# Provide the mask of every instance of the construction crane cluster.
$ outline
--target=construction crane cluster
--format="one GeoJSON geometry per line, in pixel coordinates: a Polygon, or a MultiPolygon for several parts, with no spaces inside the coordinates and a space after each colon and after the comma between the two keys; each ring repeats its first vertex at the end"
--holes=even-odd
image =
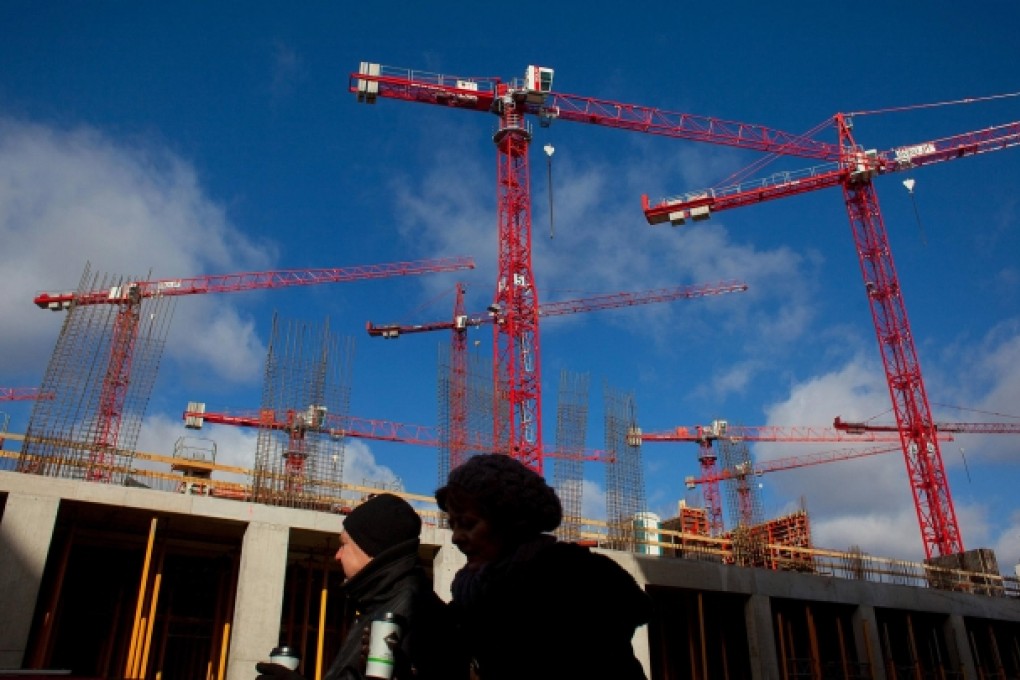
{"type": "MultiPolygon", "coordinates": [[[[414,324],[366,325],[370,336],[387,338],[433,330],[452,330],[447,421],[437,430],[409,432],[388,421],[360,421],[346,413],[346,404],[325,404],[322,385],[288,397],[293,403],[264,398],[262,409],[247,416],[216,416],[189,409],[190,417],[285,433],[290,441],[280,460],[293,478],[301,478],[307,454],[302,443],[306,432],[373,437],[429,445],[444,438],[454,465],[479,445],[514,457],[541,473],[546,457],[640,462],[629,450],[654,441],[697,442],[712,532],[722,529],[714,441],[847,441],[898,444],[905,460],[926,556],[960,554],[964,548],[938,443],[955,430],[934,422],[873,181],[875,177],[1016,146],[1020,141],[1020,122],[880,151],[863,149],[853,137],[852,115],[839,113],[832,118],[837,140],[832,143],[763,126],[553,91],[553,68],[527,65],[522,78],[448,76],[363,62],[349,77],[348,90],[363,104],[390,99],[495,115],[497,274],[491,303],[485,313],[466,313],[459,285],[452,320],[414,324]],[[745,291],[747,286],[737,281],[633,293],[613,293],[572,301],[540,303],[533,264],[529,155],[534,120],[542,127],[565,121],[748,150],[775,157],[797,157],[825,164],[802,171],[777,173],[760,180],[688,193],[654,202],[642,196],[643,216],[650,225],[701,222],[719,211],[837,186],[842,189],[895,415],[888,429],[836,421],[833,431],[800,433],[752,428],[742,432],[720,420],[708,427],[679,428],[669,433],[640,433],[631,410],[629,421],[605,452],[588,453],[574,440],[568,453],[543,443],[540,320],[551,316],[745,291]],[[467,427],[466,329],[485,325],[493,327],[489,432],[482,439],[467,427]]],[[[51,443],[70,438],[85,446],[87,479],[109,481],[118,452],[132,448],[162,349],[169,316],[156,308],[180,296],[321,284],[460,270],[474,267],[468,257],[343,268],[290,270],[155,280],[144,278],[103,279],[86,271],[77,292],[45,293],[34,299],[39,308],[68,312],[43,382],[33,398],[0,391],[0,399],[35,399],[24,448],[26,461],[60,460],[51,443]],[[102,362],[101,378],[88,377],[82,365],[102,362]],[[92,413],[85,423],[76,422],[80,412],[92,413]],[[97,342],[95,327],[107,329],[97,342]]],[[[320,356],[336,354],[335,339],[324,332],[320,356]]]]}

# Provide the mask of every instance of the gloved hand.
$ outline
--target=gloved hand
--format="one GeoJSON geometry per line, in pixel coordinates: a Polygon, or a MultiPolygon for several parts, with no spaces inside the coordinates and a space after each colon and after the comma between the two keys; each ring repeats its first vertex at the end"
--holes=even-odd
{"type": "Polygon", "coordinates": [[[255,680],[304,680],[303,676],[279,664],[264,662],[260,662],[256,664],[256,670],[259,674],[255,680]]]}

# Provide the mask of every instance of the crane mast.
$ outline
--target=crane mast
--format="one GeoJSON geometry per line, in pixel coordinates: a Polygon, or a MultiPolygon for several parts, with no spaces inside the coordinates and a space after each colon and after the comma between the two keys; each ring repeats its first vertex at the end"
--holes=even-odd
{"type": "MultiPolygon", "coordinates": [[[[524,100],[530,91],[498,84],[496,112],[500,119],[499,128],[493,138],[498,151],[497,173],[498,270],[495,303],[503,313],[504,323],[494,325],[494,364],[496,375],[493,405],[497,412],[508,409],[509,418],[494,418],[494,443],[498,450],[505,451],[541,474],[543,469],[541,418],[541,364],[538,323],[538,296],[532,264],[532,243],[530,181],[528,151],[532,137],[529,123],[525,117],[524,100]]],[[[530,96],[542,97],[540,89],[530,96]]]]}

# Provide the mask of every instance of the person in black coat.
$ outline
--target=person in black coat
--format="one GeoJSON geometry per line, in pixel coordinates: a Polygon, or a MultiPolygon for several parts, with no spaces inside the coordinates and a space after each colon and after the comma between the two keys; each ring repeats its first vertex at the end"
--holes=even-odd
{"type": "MultiPolygon", "coordinates": [[[[362,680],[366,677],[367,643],[371,622],[386,613],[394,613],[401,626],[401,637],[394,650],[396,659],[394,679],[447,680],[456,676],[465,677],[453,655],[446,653],[451,643],[451,628],[445,623],[448,615],[445,604],[434,592],[431,581],[419,563],[418,552],[421,521],[414,509],[404,500],[393,494],[378,494],[356,507],[344,520],[336,559],[340,563],[346,578],[341,591],[353,606],[356,615],[336,658],[324,676],[324,680],[362,680]]],[[[302,676],[278,664],[260,663],[255,666],[259,674],[257,680],[303,680],[302,676]]]]}
{"type": "Polygon", "coordinates": [[[467,564],[454,575],[451,609],[457,623],[458,642],[469,659],[475,677],[481,680],[573,678],[627,680],[642,680],[647,678],[630,642],[636,628],[650,621],[652,602],[631,575],[610,558],[573,543],[561,542],[549,533],[561,523],[562,509],[558,498],[542,477],[523,464],[506,455],[488,454],[474,456],[450,472],[447,484],[435,492],[439,507],[448,514],[453,543],[467,556],[467,564]]]}

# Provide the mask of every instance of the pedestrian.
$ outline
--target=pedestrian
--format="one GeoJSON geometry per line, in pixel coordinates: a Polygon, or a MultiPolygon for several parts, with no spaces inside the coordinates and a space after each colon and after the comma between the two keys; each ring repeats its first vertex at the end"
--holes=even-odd
{"type": "Polygon", "coordinates": [[[469,659],[474,676],[482,680],[548,680],[568,678],[635,680],[647,678],[633,651],[632,638],[636,628],[650,621],[652,602],[630,574],[609,558],[575,543],[559,541],[552,534],[562,519],[562,506],[554,491],[539,474],[507,455],[483,454],[472,457],[450,472],[446,485],[436,491],[438,506],[448,514],[453,543],[464,553],[468,561],[454,576],[450,608],[456,620],[458,640],[469,659]]]}
{"type": "MultiPolygon", "coordinates": [[[[324,680],[363,680],[366,676],[367,644],[371,622],[388,613],[394,614],[402,627],[399,643],[391,646],[396,655],[395,679],[446,680],[455,676],[450,668],[455,662],[452,656],[443,652],[450,642],[450,629],[444,623],[447,613],[445,604],[434,592],[431,581],[419,563],[418,551],[420,542],[421,518],[408,502],[396,495],[383,493],[374,496],[356,507],[344,519],[336,559],[341,565],[345,578],[341,592],[356,613],[353,621],[334,661],[324,676],[324,680]]],[[[302,676],[280,665],[265,662],[256,664],[259,680],[303,680],[302,676]]]]}

